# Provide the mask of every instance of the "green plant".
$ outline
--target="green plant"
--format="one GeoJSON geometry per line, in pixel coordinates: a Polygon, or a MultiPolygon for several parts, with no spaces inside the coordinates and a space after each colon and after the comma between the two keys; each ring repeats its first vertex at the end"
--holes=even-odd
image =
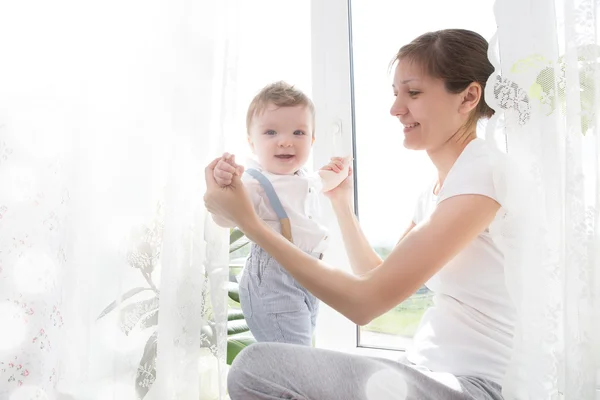
{"type": "MultiPolygon", "coordinates": [[[[159,260],[163,227],[160,214],[152,224],[135,231],[132,236],[133,246],[127,257],[129,264],[140,272],[148,285],[130,289],[106,307],[96,319],[100,319],[113,312],[118,312],[121,330],[128,336],[134,329],[140,330],[153,329],[152,333],[145,344],[143,354],[140,360],[135,384],[138,397],[143,400],[156,378],[156,360],[158,347],[156,330],[159,316],[159,303],[160,291],[152,280],[152,275],[159,260]]],[[[253,338],[247,334],[249,330],[240,308],[229,306],[228,311],[227,331],[228,335],[227,350],[227,363],[230,364],[240,351],[245,347],[254,342],[253,338]]],[[[217,338],[215,323],[208,318],[208,322],[201,329],[201,347],[210,349],[211,353],[216,354],[217,338]]],[[[231,229],[229,249],[230,254],[249,244],[242,232],[237,229],[231,229]]],[[[239,286],[234,276],[231,272],[233,266],[230,266],[230,278],[228,284],[228,295],[231,302],[239,305],[239,286]]],[[[202,292],[204,309],[202,315],[209,316],[212,312],[207,288],[202,292]]],[[[159,206],[158,212],[162,211],[159,206]]]]}

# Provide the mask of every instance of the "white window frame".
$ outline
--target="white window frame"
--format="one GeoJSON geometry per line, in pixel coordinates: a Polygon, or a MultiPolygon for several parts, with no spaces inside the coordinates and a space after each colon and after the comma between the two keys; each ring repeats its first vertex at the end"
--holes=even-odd
{"type": "MultiPolygon", "coordinates": [[[[312,96],[316,109],[316,140],[313,152],[314,169],[317,169],[326,164],[332,155],[353,155],[356,170],[356,156],[353,151],[353,107],[350,14],[349,0],[311,0],[312,48],[312,96]]],[[[324,303],[321,303],[315,336],[315,347],[346,352],[394,359],[399,357],[401,351],[358,346],[358,326],[324,303]]],[[[324,257],[324,261],[336,267],[347,271],[351,271],[335,216],[328,202],[323,202],[324,216],[330,230],[330,246],[324,257]]]]}

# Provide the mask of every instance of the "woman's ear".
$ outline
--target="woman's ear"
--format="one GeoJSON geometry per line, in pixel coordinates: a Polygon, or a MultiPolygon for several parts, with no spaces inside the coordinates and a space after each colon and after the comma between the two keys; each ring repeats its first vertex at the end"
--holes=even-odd
{"type": "Polygon", "coordinates": [[[463,97],[460,109],[461,113],[469,114],[476,108],[482,96],[482,89],[480,84],[473,82],[463,91],[463,97]]]}

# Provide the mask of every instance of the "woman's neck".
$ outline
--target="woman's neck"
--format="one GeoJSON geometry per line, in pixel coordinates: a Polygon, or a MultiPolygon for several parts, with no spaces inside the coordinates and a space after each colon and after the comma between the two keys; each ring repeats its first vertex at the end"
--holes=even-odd
{"type": "Polygon", "coordinates": [[[472,135],[468,135],[464,140],[458,141],[454,138],[452,138],[446,142],[440,147],[434,150],[427,150],[428,155],[436,168],[438,175],[438,181],[434,190],[434,194],[437,194],[442,186],[450,170],[460,155],[470,142],[476,138],[476,134],[474,132],[472,135]]]}

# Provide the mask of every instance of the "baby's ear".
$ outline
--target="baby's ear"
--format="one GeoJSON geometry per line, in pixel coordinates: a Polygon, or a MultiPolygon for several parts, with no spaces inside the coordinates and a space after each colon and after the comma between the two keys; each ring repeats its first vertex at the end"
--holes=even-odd
{"type": "Polygon", "coordinates": [[[316,139],[314,135],[312,137],[311,145],[313,145],[315,141],[315,139],[316,139]]]}

